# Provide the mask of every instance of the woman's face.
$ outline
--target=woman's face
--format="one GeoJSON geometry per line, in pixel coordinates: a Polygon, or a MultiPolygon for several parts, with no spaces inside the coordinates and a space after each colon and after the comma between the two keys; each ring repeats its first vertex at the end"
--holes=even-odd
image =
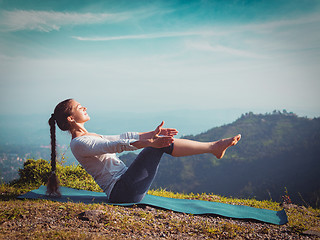
{"type": "Polygon", "coordinates": [[[86,111],[87,109],[87,108],[82,106],[81,104],[74,100],[73,99],[71,103],[72,109],[72,114],[71,116],[74,121],[78,123],[84,123],[90,120],[90,118],[86,111]]]}

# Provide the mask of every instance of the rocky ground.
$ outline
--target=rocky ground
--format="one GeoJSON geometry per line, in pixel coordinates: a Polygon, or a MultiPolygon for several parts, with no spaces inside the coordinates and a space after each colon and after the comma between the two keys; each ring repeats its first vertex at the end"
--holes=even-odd
{"type": "Polygon", "coordinates": [[[177,213],[170,211],[157,209],[149,207],[129,207],[111,206],[103,204],[95,204],[87,205],[80,203],[62,203],[43,200],[11,200],[9,201],[0,201],[0,239],[320,239],[320,235],[318,231],[320,225],[319,220],[319,212],[310,211],[306,208],[293,205],[287,205],[286,210],[289,217],[289,222],[298,219],[290,219],[290,216],[297,216],[296,212],[302,213],[306,216],[310,216],[309,220],[302,220],[311,222],[302,222],[298,224],[288,224],[280,226],[258,222],[232,219],[215,216],[201,216],[177,213]],[[305,223],[313,227],[306,227],[309,229],[304,229],[305,223]]]}

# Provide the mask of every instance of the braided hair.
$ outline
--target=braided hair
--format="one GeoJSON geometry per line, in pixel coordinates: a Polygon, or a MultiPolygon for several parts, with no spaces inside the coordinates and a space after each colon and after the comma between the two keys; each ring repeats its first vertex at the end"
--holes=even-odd
{"type": "Polygon", "coordinates": [[[60,191],[59,190],[59,180],[56,173],[56,154],[56,122],[58,126],[62,131],[66,131],[70,130],[70,125],[67,119],[67,117],[71,115],[72,111],[72,107],[70,103],[74,99],[68,99],[59,103],[55,108],[54,112],[51,116],[48,122],[50,127],[51,147],[51,173],[48,180],[47,187],[47,194],[50,196],[60,197],[61,195],[60,191]]]}

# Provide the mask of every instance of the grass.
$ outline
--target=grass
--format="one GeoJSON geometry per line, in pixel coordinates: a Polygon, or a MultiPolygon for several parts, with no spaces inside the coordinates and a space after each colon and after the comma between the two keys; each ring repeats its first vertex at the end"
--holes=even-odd
{"type": "MultiPolygon", "coordinates": [[[[153,195],[173,198],[188,199],[196,199],[201,200],[218,202],[236,205],[243,205],[258,208],[267,209],[271,210],[278,211],[283,209],[278,202],[267,200],[260,201],[253,199],[242,199],[226,197],[210,194],[205,193],[199,194],[187,194],[170,192],[163,189],[156,190],[150,190],[149,194],[153,195]]],[[[320,215],[320,209],[315,209],[311,207],[297,206],[292,204],[287,206],[286,212],[288,217],[288,226],[291,230],[295,232],[302,233],[307,230],[311,229],[320,232],[320,223],[319,219],[320,215]]],[[[230,228],[234,229],[235,227],[230,228]]]]}
{"type": "MultiPolygon", "coordinates": [[[[26,162],[24,168],[19,171],[20,179],[8,184],[0,184],[0,239],[113,239],[134,238],[138,239],[171,238],[175,239],[182,238],[219,238],[252,239],[263,236],[276,239],[279,233],[286,233],[296,238],[302,237],[305,231],[310,230],[320,233],[320,209],[298,206],[292,204],[286,205],[286,212],[289,220],[288,224],[281,226],[236,220],[214,216],[197,216],[189,214],[180,214],[169,211],[135,207],[129,208],[104,204],[62,203],[45,200],[17,200],[17,196],[36,188],[45,183],[48,172],[47,162],[42,160],[31,160],[26,162]],[[103,210],[104,212],[98,220],[84,221],[79,219],[79,214],[89,210],[103,210]]],[[[240,199],[204,193],[200,194],[192,194],[176,193],[163,189],[149,190],[149,194],[159,196],[184,199],[194,199],[255,207],[278,211],[282,209],[279,203],[271,201],[260,201],[253,199],[240,199]]],[[[86,190],[101,191],[91,177],[80,166],[69,166],[65,167],[59,166],[57,171],[61,181],[61,185],[86,190]]]]}
{"type": "Polygon", "coordinates": [[[244,205],[257,208],[261,208],[266,209],[278,211],[282,209],[279,204],[279,203],[267,200],[262,201],[258,201],[254,199],[241,199],[226,197],[221,196],[217,195],[204,193],[200,194],[194,194],[192,193],[188,194],[180,193],[176,193],[169,191],[164,190],[166,189],[159,189],[155,190],[149,190],[148,194],[159,196],[172,198],[187,199],[194,199],[208,201],[218,202],[236,205],[244,205]]]}
{"type": "MultiPolygon", "coordinates": [[[[17,200],[16,196],[30,190],[26,188],[19,188],[4,184],[0,184],[0,239],[8,234],[13,234],[14,231],[8,232],[3,225],[9,222],[20,222],[27,218],[34,218],[42,216],[46,222],[49,212],[57,215],[54,221],[64,222],[65,229],[50,229],[44,230],[43,228],[35,229],[25,226],[19,230],[18,236],[22,238],[43,239],[85,239],[86,234],[81,231],[73,231],[73,226],[81,223],[71,223],[82,211],[90,210],[103,209],[105,212],[99,223],[104,229],[108,229],[108,235],[115,237],[134,235],[142,236],[147,233],[150,235],[154,232],[163,234],[161,236],[171,236],[174,234],[187,234],[190,236],[202,236],[213,238],[218,236],[228,238],[234,238],[238,236],[249,236],[255,232],[255,226],[246,225],[245,227],[237,222],[231,222],[223,218],[219,218],[219,224],[210,218],[204,218],[201,220],[195,220],[196,216],[184,214],[183,218],[174,212],[158,210],[148,211],[142,208],[128,208],[117,206],[111,206],[103,204],[62,203],[45,200],[17,200]]],[[[149,194],[166,197],[188,199],[195,199],[241,205],[245,205],[260,208],[266,208],[272,210],[280,210],[281,208],[278,203],[270,201],[258,201],[254,199],[243,199],[229,198],[205,193],[199,194],[186,194],[170,192],[163,189],[150,190],[149,194]]],[[[320,225],[319,221],[320,209],[315,209],[310,207],[306,208],[301,206],[290,205],[286,210],[289,222],[285,228],[295,234],[301,234],[307,230],[311,230],[320,232],[320,225]]],[[[260,234],[268,234],[272,228],[278,228],[275,226],[266,224],[266,226],[260,230],[260,234]]],[[[99,229],[94,222],[87,227],[99,229]]]]}

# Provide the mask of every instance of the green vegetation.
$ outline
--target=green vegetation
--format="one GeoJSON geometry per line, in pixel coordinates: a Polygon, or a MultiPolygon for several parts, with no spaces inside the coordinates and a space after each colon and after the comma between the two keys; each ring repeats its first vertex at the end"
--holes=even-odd
{"type": "MultiPolygon", "coordinates": [[[[203,238],[254,238],[261,235],[266,237],[279,238],[281,233],[285,232],[297,238],[303,236],[304,231],[311,230],[320,233],[320,224],[319,219],[320,209],[307,208],[290,204],[285,205],[289,221],[287,225],[282,226],[228,219],[214,216],[198,216],[175,213],[171,211],[159,210],[148,208],[129,208],[104,204],[62,203],[45,200],[17,200],[16,196],[45,184],[49,173],[49,163],[43,159],[35,160],[30,159],[24,164],[24,168],[19,171],[20,178],[12,183],[0,185],[0,238],[19,239],[23,238],[32,239],[97,239],[132,238],[180,238],[194,237],[203,238]],[[80,213],[91,210],[98,210],[102,212],[98,219],[86,221],[79,218],[80,213]]],[[[244,205],[275,210],[283,209],[278,203],[270,200],[266,201],[258,201],[254,199],[245,199],[229,198],[211,194],[191,194],[176,193],[162,189],[149,190],[149,194],[174,198],[194,199],[244,205]]],[[[79,166],[64,166],[59,165],[57,169],[62,185],[87,190],[98,190],[98,187],[91,177],[79,166]]]]}
{"type": "MultiPolygon", "coordinates": [[[[24,189],[33,188],[37,188],[41,185],[46,185],[51,169],[50,163],[47,161],[42,159],[36,160],[32,159],[28,159],[24,164],[23,168],[19,170],[19,179],[13,181],[8,185],[24,189]]],[[[100,187],[96,183],[92,177],[79,165],[64,166],[60,163],[61,164],[57,164],[57,171],[56,171],[60,181],[60,184],[63,186],[69,187],[77,189],[83,189],[93,191],[101,191],[100,187]]]]}
{"type": "MultiPolygon", "coordinates": [[[[234,147],[229,149],[223,159],[219,160],[209,154],[179,158],[163,155],[158,174],[152,186],[153,189],[164,188],[170,191],[199,194],[203,192],[238,198],[254,198],[258,200],[268,200],[281,201],[285,191],[289,193],[292,202],[298,204],[306,206],[320,207],[320,163],[319,159],[320,153],[320,118],[309,119],[304,117],[299,117],[284,110],[283,112],[275,111],[269,114],[255,114],[251,112],[243,115],[233,123],[211,129],[203,133],[193,136],[185,136],[185,138],[203,141],[210,141],[228,137],[241,133],[243,139],[234,147]]],[[[18,177],[17,169],[22,167],[24,159],[30,158],[39,159],[37,158],[49,159],[50,149],[41,147],[39,155],[34,153],[39,151],[26,145],[19,147],[22,155],[16,154],[18,146],[12,148],[8,145],[2,145],[0,148],[8,154],[0,156],[0,179],[5,182],[18,177]]],[[[119,157],[128,164],[137,156],[133,152],[119,157]]],[[[66,152],[67,148],[58,147],[60,152],[66,152]]],[[[78,179],[75,175],[74,182],[78,179]]],[[[79,184],[75,183],[73,188],[79,184]]]]}
{"type": "MultiPolygon", "coordinates": [[[[243,115],[233,123],[211,129],[206,132],[193,136],[185,136],[185,138],[201,141],[210,141],[230,137],[241,133],[242,139],[236,146],[229,149],[223,159],[218,160],[210,154],[176,158],[167,155],[163,156],[158,174],[151,188],[165,188],[171,191],[178,192],[192,193],[212,192],[220,195],[241,198],[254,198],[258,200],[271,200],[280,201],[286,190],[289,194],[293,203],[316,207],[320,207],[320,163],[319,159],[320,153],[320,118],[311,119],[299,117],[292,113],[275,111],[271,114],[258,114],[248,113],[243,115]]],[[[125,162],[130,163],[135,156],[131,155],[120,156],[125,162]]]]}
{"type": "MultiPolygon", "coordinates": [[[[271,114],[257,115],[250,113],[246,114],[233,123],[212,129],[196,136],[186,136],[186,138],[204,141],[209,141],[232,136],[240,132],[243,138],[236,147],[229,149],[223,160],[218,160],[209,154],[179,158],[164,156],[156,179],[152,187],[149,194],[167,197],[193,199],[243,205],[280,211],[284,206],[290,223],[281,226],[223,218],[215,216],[197,216],[147,208],[128,208],[102,204],[62,203],[43,200],[16,200],[17,196],[45,184],[50,172],[50,164],[42,159],[37,160],[29,159],[19,171],[19,178],[7,184],[0,184],[0,239],[131,239],[151,239],[166,238],[171,239],[216,238],[254,239],[258,238],[273,239],[297,239],[304,238],[306,234],[320,234],[319,208],[320,200],[320,160],[320,119],[301,118],[291,113],[275,112],[271,114]],[[89,220],[81,220],[79,214],[93,210],[103,210],[98,219],[89,220]]],[[[61,162],[57,167],[57,173],[63,186],[86,190],[101,191],[92,178],[79,165],[65,166],[61,162]]],[[[129,164],[136,155],[131,153],[120,157],[129,164]]],[[[315,235],[307,235],[312,239],[317,239],[315,235]]]]}

